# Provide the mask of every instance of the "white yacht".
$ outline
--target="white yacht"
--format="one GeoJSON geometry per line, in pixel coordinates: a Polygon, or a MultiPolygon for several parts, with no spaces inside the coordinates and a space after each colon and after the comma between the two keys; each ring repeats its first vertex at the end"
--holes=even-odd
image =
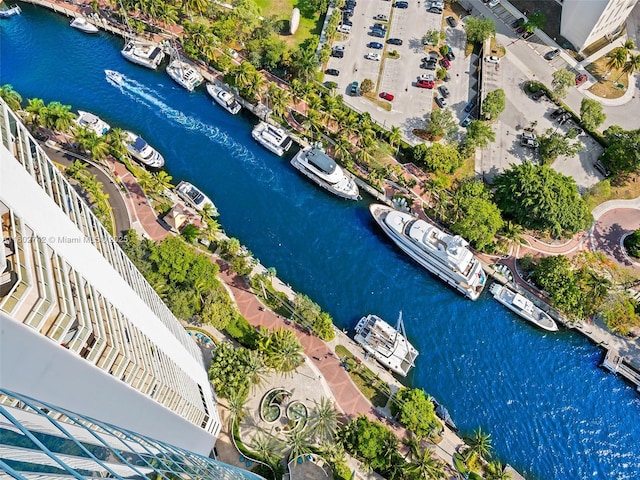
{"type": "Polygon", "coordinates": [[[315,146],[304,149],[298,152],[290,162],[299,171],[319,185],[334,194],[343,198],[354,200],[360,199],[359,190],[353,178],[343,171],[334,160],[318,147],[315,146]]]}
{"type": "Polygon", "coordinates": [[[369,208],[373,217],[387,235],[406,253],[413,259],[430,272],[438,277],[472,300],[476,300],[481,293],[486,283],[486,275],[479,261],[468,248],[468,243],[461,237],[447,234],[433,225],[412,215],[381,204],[372,204],[369,208]]]}
{"type": "Polygon", "coordinates": [[[362,317],[356,326],[354,339],[359,344],[381,364],[395,373],[404,377],[413,366],[419,353],[411,344],[406,337],[402,320],[402,313],[401,311],[395,328],[390,325],[379,317],[373,314],[362,317]]]}
{"type": "Polygon", "coordinates": [[[211,215],[215,216],[219,215],[217,209],[211,200],[194,185],[186,181],[181,181],[176,188],[177,194],[189,204],[197,210],[202,210],[207,204],[211,205],[211,215]]]}
{"type": "Polygon", "coordinates": [[[12,6],[5,10],[0,10],[0,18],[9,18],[15,15],[20,15],[22,11],[20,7],[16,4],[12,5],[12,6]]]}
{"type": "Polygon", "coordinates": [[[78,110],[78,116],[75,120],[76,124],[82,127],[85,127],[94,132],[99,137],[100,137],[108,132],[110,128],[109,124],[102,120],[97,116],[91,113],[78,110]]]}
{"type": "Polygon", "coordinates": [[[531,301],[522,295],[514,291],[505,285],[501,285],[497,283],[492,283],[490,290],[496,300],[513,312],[537,326],[545,330],[552,332],[558,331],[558,327],[554,320],[545,312],[531,301]]]}
{"type": "Polygon", "coordinates": [[[292,140],[285,132],[282,128],[276,127],[265,122],[261,121],[252,131],[252,137],[263,146],[278,156],[282,156],[292,145],[292,140]]]}
{"type": "Polygon", "coordinates": [[[197,69],[185,61],[179,58],[174,58],[166,68],[167,72],[172,79],[181,86],[191,92],[203,82],[204,78],[197,70],[197,69]]]}
{"type": "Polygon", "coordinates": [[[86,20],[86,18],[82,17],[77,17],[71,21],[70,26],[79,30],[85,33],[93,34],[98,33],[99,29],[94,25],[86,20]]]}
{"type": "Polygon", "coordinates": [[[165,162],[163,157],[157,150],[152,147],[143,139],[141,137],[130,131],[125,131],[126,137],[125,145],[129,153],[137,160],[148,167],[157,169],[163,167],[165,162]]]}
{"type": "Polygon", "coordinates": [[[123,57],[133,63],[152,69],[156,69],[165,57],[165,55],[162,49],[159,45],[149,42],[131,39],[126,42],[124,48],[120,51],[123,57]]]}
{"type": "Polygon", "coordinates": [[[105,70],[105,74],[108,80],[118,85],[122,85],[124,82],[124,77],[119,72],[111,70],[105,70]]]}
{"type": "Polygon", "coordinates": [[[214,100],[217,103],[230,113],[235,114],[239,113],[242,108],[240,104],[232,94],[222,88],[210,83],[207,83],[206,88],[207,92],[214,100]]]}

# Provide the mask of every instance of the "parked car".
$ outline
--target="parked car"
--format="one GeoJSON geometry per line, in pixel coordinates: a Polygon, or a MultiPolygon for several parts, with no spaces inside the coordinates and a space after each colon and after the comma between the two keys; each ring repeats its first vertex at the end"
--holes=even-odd
{"type": "Polygon", "coordinates": [[[430,13],[438,14],[442,14],[443,13],[443,9],[438,7],[433,6],[428,9],[429,14],[430,13]]]}
{"type": "Polygon", "coordinates": [[[576,76],[575,82],[576,86],[580,85],[585,82],[586,82],[588,78],[586,74],[580,74],[576,76]]]}
{"type": "Polygon", "coordinates": [[[611,174],[610,170],[607,167],[601,160],[602,159],[598,159],[594,164],[594,166],[600,173],[606,177],[609,177],[611,174]]]}
{"type": "Polygon", "coordinates": [[[378,20],[386,22],[388,22],[388,18],[387,15],[379,14],[373,17],[374,20],[378,20]]]}
{"type": "Polygon", "coordinates": [[[343,20],[341,24],[347,26],[352,27],[353,25],[353,23],[349,20],[343,20]]]}
{"type": "Polygon", "coordinates": [[[544,55],[544,58],[548,60],[551,60],[556,57],[560,54],[560,50],[559,49],[555,49],[548,52],[544,55]]]}
{"type": "Polygon", "coordinates": [[[530,38],[533,34],[533,32],[528,31],[524,31],[524,33],[522,33],[522,38],[526,40],[526,39],[530,38]]]}
{"type": "Polygon", "coordinates": [[[438,0],[434,0],[429,3],[428,8],[433,8],[433,7],[441,9],[444,9],[444,1],[438,0]]]}
{"type": "Polygon", "coordinates": [[[445,99],[443,97],[439,96],[435,98],[435,100],[436,104],[441,108],[445,108],[447,107],[447,103],[445,99]]]}
{"type": "Polygon", "coordinates": [[[378,42],[371,42],[367,44],[368,49],[369,48],[378,49],[382,49],[384,45],[378,42]]]}
{"type": "Polygon", "coordinates": [[[339,70],[332,68],[328,68],[330,69],[326,69],[325,72],[326,75],[339,76],[340,73],[339,70]]]}
{"type": "Polygon", "coordinates": [[[486,62],[496,64],[500,63],[500,58],[495,56],[486,56],[485,59],[486,62]]]}
{"type": "Polygon", "coordinates": [[[446,19],[447,24],[452,28],[453,28],[457,27],[458,23],[457,22],[453,16],[447,16],[446,19]]]}
{"type": "Polygon", "coordinates": [[[386,32],[377,29],[375,30],[371,30],[369,33],[369,35],[379,38],[383,38],[386,36],[386,32]]]}
{"type": "Polygon", "coordinates": [[[386,92],[381,92],[379,95],[379,97],[385,100],[389,101],[393,101],[395,96],[390,93],[386,92]]]}
{"type": "Polygon", "coordinates": [[[343,58],[344,56],[344,50],[339,50],[333,49],[331,53],[331,56],[337,58],[343,58]]]}
{"type": "Polygon", "coordinates": [[[522,138],[520,144],[522,145],[520,146],[536,149],[539,145],[537,141],[530,139],[526,138],[522,138]]]}
{"type": "Polygon", "coordinates": [[[387,28],[387,26],[381,23],[375,23],[372,28],[373,29],[378,29],[386,32],[387,28]]]}
{"type": "Polygon", "coordinates": [[[353,96],[354,96],[358,95],[358,91],[359,85],[357,81],[353,81],[350,86],[349,89],[349,94],[353,96]]]}
{"type": "Polygon", "coordinates": [[[435,76],[431,73],[426,73],[418,76],[418,80],[427,80],[436,82],[435,81],[435,76]]]}
{"type": "Polygon", "coordinates": [[[450,95],[450,93],[448,89],[445,85],[442,85],[438,87],[438,89],[439,91],[444,98],[448,98],[450,95]]]}
{"type": "Polygon", "coordinates": [[[468,113],[472,111],[474,109],[475,105],[473,102],[468,102],[464,108],[464,111],[468,113]]]}
{"type": "Polygon", "coordinates": [[[559,108],[552,112],[550,116],[553,119],[557,118],[559,116],[564,113],[565,113],[565,110],[563,108],[559,108]]]}
{"type": "Polygon", "coordinates": [[[401,39],[397,38],[389,38],[387,41],[388,44],[398,45],[402,45],[403,43],[403,41],[401,39]]]}
{"type": "Polygon", "coordinates": [[[525,22],[526,24],[526,19],[522,17],[518,19],[511,23],[511,27],[514,28],[516,28],[522,26],[525,22]]]}
{"type": "Polygon", "coordinates": [[[445,56],[449,61],[453,61],[455,59],[455,55],[451,49],[449,49],[449,50],[445,56]]]}
{"type": "MultiPolygon", "coordinates": [[[[437,61],[439,57],[439,53],[435,51],[430,51],[428,55],[430,60],[435,61],[437,61]]],[[[423,61],[427,61],[425,58],[423,61]]]]}
{"type": "Polygon", "coordinates": [[[500,0],[490,0],[487,7],[492,8],[496,6],[500,3],[500,0]]]}
{"type": "Polygon", "coordinates": [[[463,127],[468,127],[471,122],[474,119],[470,116],[472,115],[468,115],[461,121],[460,125],[463,127]]]}
{"type": "Polygon", "coordinates": [[[429,61],[425,62],[422,62],[420,66],[420,68],[426,69],[429,70],[436,70],[437,66],[437,62],[435,61],[429,61]]]}
{"type": "Polygon", "coordinates": [[[445,58],[443,58],[440,60],[440,64],[446,69],[449,69],[451,66],[451,64],[449,60],[445,58]]]}
{"type": "Polygon", "coordinates": [[[560,125],[562,125],[571,119],[571,114],[567,112],[565,112],[565,113],[560,116],[559,116],[557,120],[560,125]]]}
{"type": "Polygon", "coordinates": [[[339,25],[336,30],[340,33],[349,34],[351,31],[351,26],[341,25],[339,25]]]}
{"type": "Polygon", "coordinates": [[[381,59],[381,55],[378,53],[372,52],[370,52],[365,55],[365,58],[369,60],[380,61],[381,59]]]}
{"type": "Polygon", "coordinates": [[[423,80],[419,80],[416,84],[417,88],[433,89],[436,83],[432,80],[428,80],[424,79],[423,80]]]}
{"type": "Polygon", "coordinates": [[[535,134],[534,133],[525,131],[524,133],[523,131],[522,137],[523,139],[532,140],[536,140],[537,138],[535,134]]]}
{"type": "Polygon", "coordinates": [[[408,2],[404,1],[396,1],[393,5],[394,7],[402,9],[407,9],[408,7],[408,2]]]}
{"type": "Polygon", "coordinates": [[[545,97],[545,91],[541,89],[535,92],[531,95],[531,99],[535,101],[539,101],[544,95],[545,97]]]}

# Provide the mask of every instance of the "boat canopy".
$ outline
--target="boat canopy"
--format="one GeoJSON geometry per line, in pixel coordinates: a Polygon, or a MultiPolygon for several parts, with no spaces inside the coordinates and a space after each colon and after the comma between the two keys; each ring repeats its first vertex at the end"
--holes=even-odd
{"type": "Polygon", "coordinates": [[[133,147],[136,151],[140,152],[148,146],[147,142],[143,139],[141,137],[137,137],[133,145],[133,147]]]}
{"type": "Polygon", "coordinates": [[[324,172],[328,174],[332,174],[336,169],[337,165],[335,161],[327,155],[323,151],[313,147],[306,155],[308,161],[324,172]]]}

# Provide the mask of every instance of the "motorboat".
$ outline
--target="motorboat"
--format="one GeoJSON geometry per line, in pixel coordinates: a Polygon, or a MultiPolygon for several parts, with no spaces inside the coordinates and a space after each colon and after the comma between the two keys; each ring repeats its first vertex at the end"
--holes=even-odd
{"type": "Polygon", "coordinates": [[[370,314],[361,318],[355,328],[354,340],[363,347],[366,352],[372,356],[382,365],[397,374],[405,377],[414,364],[419,353],[407,339],[402,318],[401,311],[395,328],[376,315],[370,314]]]}
{"type": "Polygon", "coordinates": [[[468,248],[468,242],[459,236],[450,235],[439,229],[433,224],[409,214],[381,204],[371,204],[369,208],[373,217],[383,230],[394,242],[398,247],[427,270],[445,282],[470,299],[475,300],[479,297],[486,283],[487,278],[480,261],[468,248]]]}
{"type": "Polygon", "coordinates": [[[165,162],[163,157],[156,149],[152,147],[143,139],[141,137],[130,131],[125,131],[126,139],[125,144],[128,151],[136,160],[148,167],[156,169],[163,167],[165,162]]]}
{"type": "Polygon", "coordinates": [[[213,99],[217,103],[230,113],[235,114],[239,113],[242,108],[240,104],[236,99],[234,95],[220,87],[217,86],[211,83],[207,83],[206,88],[207,92],[213,99]]]}
{"type": "Polygon", "coordinates": [[[5,10],[0,10],[0,18],[9,18],[16,15],[20,15],[22,11],[20,7],[16,4],[13,5],[5,10]]]}
{"type": "Polygon", "coordinates": [[[91,113],[78,110],[78,116],[75,120],[75,123],[80,126],[88,129],[92,131],[99,137],[100,137],[108,132],[110,128],[109,124],[102,120],[97,116],[91,113]]]}
{"type": "Polygon", "coordinates": [[[338,166],[336,162],[317,146],[313,146],[304,149],[298,152],[291,161],[291,165],[316,183],[330,192],[336,195],[346,199],[356,200],[360,198],[358,186],[356,185],[355,180],[338,166]]]}
{"type": "Polygon", "coordinates": [[[124,47],[121,51],[122,56],[131,62],[150,69],[156,69],[160,64],[164,58],[165,54],[161,47],[157,44],[139,40],[131,39],[126,42],[124,47]]]}
{"type": "Polygon", "coordinates": [[[70,26],[79,30],[85,33],[92,34],[98,33],[99,29],[96,26],[89,22],[87,20],[85,17],[77,17],[70,22],[70,26]]]}
{"type": "Polygon", "coordinates": [[[124,83],[124,79],[123,75],[116,71],[110,70],[105,70],[105,74],[108,80],[118,85],[122,85],[124,83]]]}
{"type": "Polygon", "coordinates": [[[211,205],[211,216],[217,216],[218,212],[216,207],[213,203],[207,196],[191,183],[186,181],[182,181],[176,186],[176,191],[183,200],[196,209],[200,211],[204,209],[206,205],[211,205]]]}
{"type": "Polygon", "coordinates": [[[490,291],[496,300],[502,304],[510,310],[526,320],[543,329],[552,332],[558,331],[558,327],[555,321],[549,315],[527,298],[508,287],[494,282],[490,287],[490,291]]]}
{"type": "Polygon", "coordinates": [[[287,135],[283,129],[272,125],[263,121],[262,121],[252,130],[252,137],[259,143],[267,149],[278,156],[282,156],[285,152],[289,150],[293,142],[291,138],[287,135]]]}
{"type": "Polygon", "coordinates": [[[194,66],[179,58],[174,58],[169,64],[166,69],[167,72],[172,79],[181,86],[191,92],[203,82],[204,78],[197,70],[194,66]]]}

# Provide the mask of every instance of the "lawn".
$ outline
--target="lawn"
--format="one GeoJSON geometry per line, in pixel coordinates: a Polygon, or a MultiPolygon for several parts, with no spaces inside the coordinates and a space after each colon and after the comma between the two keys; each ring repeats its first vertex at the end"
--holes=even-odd
{"type": "Polygon", "coordinates": [[[255,0],[263,16],[275,16],[280,20],[284,20],[284,31],[288,30],[289,26],[289,22],[293,8],[297,7],[300,11],[300,23],[295,35],[280,35],[279,37],[290,46],[299,45],[307,39],[313,36],[319,36],[321,32],[324,16],[321,16],[314,11],[307,0],[255,0]]]}
{"type": "Polygon", "coordinates": [[[612,69],[608,75],[609,70],[606,65],[609,58],[605,56],[600,58],[594,62],[584,67],[599,81],[588,90],[593,94],[603,98],[618,98],[625,94],[628,87],[628,75],[617,69],[612,69]],[[620,88],[616,85],[622,85],[624,88],[620,88]]]}
{"type": "Polygon", "coordinates": [[[389,388],[385,383],[380,380],[376,380],[376,375],[369,369],[361,363],[357,361],[355,356],[347,349],[341,345],[337,345],[335,349],[336,355],[341,358],[348,368],[348,372],[352,380],[364,396],[375,406],[385,407],[389,397],[374,386],[389,388]]]}
{"type": "Polygon", "coordinates": [[[589,210],[606,201],[616,199],[632,199],[640,196],[640,180],[637,175],[633,175],[623,180],[611,180],[612,185],[610,187],[607,182],[601,182],[591,188],[585,198],[589,210]]]}

